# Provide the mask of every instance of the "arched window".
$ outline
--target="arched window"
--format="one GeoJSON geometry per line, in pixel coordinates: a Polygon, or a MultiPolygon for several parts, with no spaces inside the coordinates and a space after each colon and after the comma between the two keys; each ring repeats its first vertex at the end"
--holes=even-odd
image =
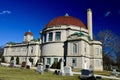
{"type": "Polygon", "coordinates": [[[73,53],[77,53],[77,44],[73,44],[73,53]]]}

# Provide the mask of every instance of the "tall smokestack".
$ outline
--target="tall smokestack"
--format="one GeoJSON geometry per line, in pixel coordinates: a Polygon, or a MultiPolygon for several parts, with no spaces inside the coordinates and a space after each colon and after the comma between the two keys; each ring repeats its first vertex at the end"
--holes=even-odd
{"type": "Polygon", "coordinates": [[[91,9],[87,9],[87,22],[88,32],[91,39],[92,40],[93,40],[92,29],[92,10],[91,9]]]}

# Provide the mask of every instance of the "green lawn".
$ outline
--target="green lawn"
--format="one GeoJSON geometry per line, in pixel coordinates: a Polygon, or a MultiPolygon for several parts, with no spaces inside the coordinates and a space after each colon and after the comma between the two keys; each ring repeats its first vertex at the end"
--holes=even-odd
{"type": "Polygon", "coordinates": [[[102,71],[96,71],[93,73],[106,76],[111,76],[112,74],[111,73],[113,72],[109,71],[104,71],[106,70],[102,71]]]}
{"type": "Polygon", "coordinates": [[[53,72],[46,72],[43,74],[42,75],[37,72],[34,70],[21,69],[15,68],[1,67],[0,68],[0,79],[7,80],[80,80],[79,77],[79,75],[69,76],[58,76],[53,74],[53,72]]]}
{"type": "MultiPolygon", "coordinates": [[[[80,80],[79,77],[79,75],[69,76],[62,76],[54,75],[53,72],[44,72],[44,74],[42,74],[42,75],[37,72],[38,71],[32,70],[22,69],[16,68],[2,67],[0,65],[0,79],[5,80],[80,80]]],[[[112,80],[110,79],[101,79],[104,80],[112,80]]]]}

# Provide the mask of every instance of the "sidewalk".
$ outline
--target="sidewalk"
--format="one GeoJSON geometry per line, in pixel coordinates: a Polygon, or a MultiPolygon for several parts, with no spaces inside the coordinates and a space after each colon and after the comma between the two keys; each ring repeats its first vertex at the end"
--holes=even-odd
{"type": "MultiPolygon", "coordinates": [[[[94,73],[95,78],[97,76],[101,76],[102,78],[106,78],[111,79],[120,80],[120,78],[118,78],[114,76],[106,76],[95,74],[94,73]]],[[[73,72],[73,74],[82,74],[79,72],[73,72]]]]}

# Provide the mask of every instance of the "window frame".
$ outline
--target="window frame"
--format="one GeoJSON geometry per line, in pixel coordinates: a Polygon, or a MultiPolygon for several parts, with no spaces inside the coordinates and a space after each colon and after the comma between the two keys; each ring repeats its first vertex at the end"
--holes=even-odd
{"type": "Polygon", "coordinates": [[[47,58],[47,64],[50,65],[51,63],[51,58],[47,58]]]}
{"type": "Polygon", "coordinates": [[[47,42],[47,34],[45,34],[47,33],[43,34],[43,42],[47,42]]]}
{"type": "Polygon", "coordinates": [[[61,32],[55,32],[55,41],[60,41],[61,39],[61,32]],[[59,33],[59,34],[58,35],[58,33],[59,33]],[[59,37],[59,38],[58,39],[58,37],[59,37]]]}
{"type": "Polygon", "coordinates": [[[72,46],[73,52],[73,54],[77,54],[78,50],[77,52],[77,44],[75,43],[73,43],[73,48],[72,46]]]}
{"type": "Polygon", "coordinates": [[[31,54],[35,53],[34,52],[34,47],[31,47],[31,54]]]}
{"type": "Polygon", "coordinates": [[[53,41],[53,32],[50,32],[48,37],[48,41],[53,41]]]}
{"type": "Polygon", "coordinates": [[[54,62],[58,62],[58,58],[54,58],[54,62]],[[56,59],[56,60],[55,61],[55,59],[56,59]]]}
{"type": "Polygon", "coordinates": [[[97,67],[100,66],[100,61],[98,60],[96,60],[96,65],[97,67]]]}
{"type": "Polygon", "coordinates": [[[97,48],[99,47],[95,48],[95,54],[98,55],[99,55],[99,48],[97,48]]]}
{"type": "Polygon", "coordinates": [[[77,59],[76,58],[72,58],[72,66],[75,67],[77,66],[77,59]],[[74,64],[74,65],[73,66],[73,64],[74,64]]]}

